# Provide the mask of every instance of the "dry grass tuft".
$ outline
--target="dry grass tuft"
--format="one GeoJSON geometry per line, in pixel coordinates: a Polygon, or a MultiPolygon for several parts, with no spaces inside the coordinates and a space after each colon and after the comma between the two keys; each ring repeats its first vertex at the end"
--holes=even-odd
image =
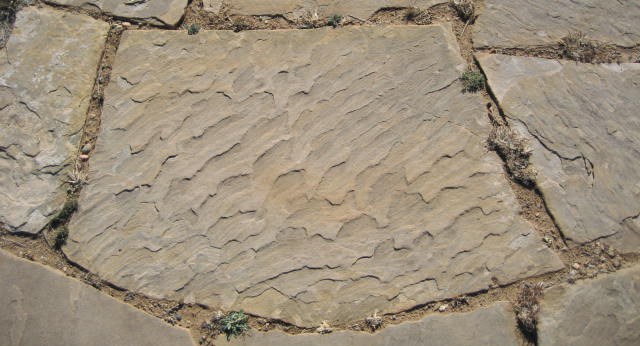
{"type": "Polygon", "coordinates": [[[463,21],[468,23],[474,20],[475,14],[475,6],[473,0],[450,0],[450,6],[455,9],[458,15],[463,21]]]}
{"type": "Polygon", "coordinates": [[[526,282],[522,284],[522,288],[515,303],[515,310],[519,327],[527,337],[535,341],[537,333],[537,315],[539,311],[539,300],[542,296],[545,286],[543,282],[539,282],[535,284],[526,282]]]}
{"type": "Polygon", "coordinates": [[[597,56],[598,44],[586,37],[586,35],[580,32],[571,32],[559,42],[562,56],[567,59],[573,60],[585,63],[593,63],[597,56]]]}
{"type": "Polygon", "coordinates": [[[513,131],[510,127],[503,125],[499,125],[493,127],[490,133],[488,141],[489,148],[497,152],[506,163],[508,171],[516,181],[528,187],[535,187],[535,181],[536,171],[530,166],[529,161],[531,155],[531,151],[526,140],[518,137],[517,133],[513,131]]]}

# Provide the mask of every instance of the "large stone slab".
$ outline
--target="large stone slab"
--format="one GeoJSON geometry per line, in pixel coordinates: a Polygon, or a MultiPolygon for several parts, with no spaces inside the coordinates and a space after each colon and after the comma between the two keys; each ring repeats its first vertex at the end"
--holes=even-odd
{"type": "Polygon", "coordinates": [[[635,267],[617,272],[594,280],[584,281],[574,285],[565,285],[557,286],[546,291],[541,304],[538,328],[538,344],[542,346],[553,345],[601,345],[634,346],[640,344],[640,267],[635,267]]]}
{"type": "Polygon", "coordinates": [[[361,319],[375,311],[399,311],[428,301],[488,288],[493,278],[503,283],[561,268],[562,264],[518,215],[518,206],[504,177],[500,159],[483,147],[489,130],[481,97],[462,93],[458,78],[465,65],[449,26],[396,27],[356,27],[297,31],[205,32],[190,37],[180,32],[138,31],[124,33],[106,95],[101,132],[92,161],[90,183],[82,192],[79,211],[70,223],[71,235],[65,251],[70,258],[118,285],[155,296],[183,299],[285,320],[300,325],[317,325],[322,320],[361,319]]]}
{"type": "Polygon", "coordinates": [[[551,213],[565,236],[578,244],[599,239],[625,252],[640,251],[640,174],[637,166],[640,161],[640,123],[637,118],[640,107],[640,64],[602,65],[584,64],[532,58],[496,55],[479,55],[479,61],[488,78],[488,82],[507,116],[522,135],[529,139],[533,149],[532,162],[538,173],[536,180],[551,213]]]}
{"type": "Polygon", "coordinates": [[[4,346],[74,346],[99,345],[110,346],[123,345],[157,346],[194,345],[189,333],[186,329],[174,327],[103,294],[91,287],[64,276],[44,266],[20,259],[0,250],[0,314],[0,339],[4,346]]]}
{"type": "Polygon", "coordinates": [[[473,40],[475,47],[521,47],[550,44],[554,44],[571,32],[580,31],[587,35],[590,39],[627,47],[631,47],[640,44],[640,1],[564,0],[486,0],[484,9],[481,13],[474,26],[473,40]]]}
{"type": "Polygon", "coordinates": [[[67,6],[82,7],[90,9],[96,9],[108,15],[144,22],[156,25],[161,25],[176,26],[183,16],[189,0],[46,0],[46,2],[67,6]]]}
{"type": "Polygon", "coordinates": [[[436,346],[496,345],[521,345],[521,341],[517,335],[514,314],[509,303],[500,302],[486,308],[482,308],[472,312],[442,315],[432,315],[416,322],[407,322],[397,325],[388,326],[378,333],[373,334],[350,331],[342,331],[324,335],[314,334],[289,335],[278,331],[263,333],[253,332],[249,335],[227,340],[226,335],[220,335],[216,341],[216,345],[223,346],[260,346],[264,345],[295,346],[301,345],[318,346],[334,346],[339,345],[362,346],[379,346],[394,345],[411,346],[432,345],[436,346]]]}
{"type": "MultiPolygon", "coordinates": [[[[316,16],[320,18],[328,17],[336,14],[343,16],[353,16],[362,20],[366,20],[377,11],[382,8],[405,7],[413,7],[426,9],[435,5],[448,2],[445,0],[305,0],[301,1],[297,0],[229,0],[227,2],[229,13],[240,15],[282,15],[288,18],[294,19],[306,15],[316,16]]],[[[209,0],[205,3],[212,4],[216,4],[217,0],[209,0]]],[[[220,6],[208,5],[212,9],[220,9],[220,6]]]]}
{"type": "Polygon", "coordinates": [[[86,16],[29,7],[18,12],[14,30],[5,48],[0,52],[3,56],[0,63],[0,224],[12,231],[38,233],[64,203],[66,192],[60,188],[61,180],[67,178],[65,173],[80,138],[99,61],[105,41],[108,25],[86,16]]]}

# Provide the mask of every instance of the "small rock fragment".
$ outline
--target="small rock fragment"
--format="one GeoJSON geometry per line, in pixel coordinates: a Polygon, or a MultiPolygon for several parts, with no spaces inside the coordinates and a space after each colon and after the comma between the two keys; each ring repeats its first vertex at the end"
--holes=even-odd
{"type": "Polygon", "coordinates": [[[318,328],[316,330],[317,333],[324,334],[330,333],[332,332],[332,328],[330,326],[327,321],[322,321],[322,322],[318,328]]]}
{"type": "Polygon", "coordinates": [[[580,264],[578,263],[573,263],[572,266],[573,269],[578,270],[581,268],[580,264]]]}
{"type": "Polygon", "coordinates": [[[439,312],[443,312],[447,311],[448,307],[448,304],[443,304],[439,306],[438,310],[439,312]]]}
{"type": "Polygon", "coordinates": [[[92,148],[91,144],[87,143],[88,144],[83,145],[81,149],[81,153],[84,154],[89,154],[92,148]]]}
{"type": "Polygon", "coordinates": [[[122,22],[122,26],[125,28],[127,28],[131,27],[131,23],[129,22],[122,22]]]}
{"type": "Polygon", "coordinates": [[[377,311],[375,311],[373,315],[366,318],[365,321],[369,327],[373,330],[375,330],[381,327],[383,321],[382,318],[377,315],[377,311]]]}

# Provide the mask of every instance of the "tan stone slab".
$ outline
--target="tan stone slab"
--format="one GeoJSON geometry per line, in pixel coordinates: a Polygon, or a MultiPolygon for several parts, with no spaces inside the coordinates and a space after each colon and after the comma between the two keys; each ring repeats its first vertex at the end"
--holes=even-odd
{"type": "Polygon", "coordinates": [[[171,326],[156,318],[144,313],[101,293],[92,287],[79,282],[41,265],[13,256],[0,249],[0,343],[5,346],[104,346],[180,346],[194,346],[188,330],[171,326]]]}
{"type": "Polygon", "coordinates": [[[631,47],[640,44],[640,2],[633,0],[616,1],[612,0],[485,0],[485,5],[473,27],[473,35],[474,47],[522,47],[540,45],[554,44],[571,32],[582,32],[590,39],[627,47],[631,47]]]}
{"type": "Polygon", "coordinates": [[[457,78],[466,67],[449,26],[409,26],[243,32],[213,31],[190,36],[183,32],[127,31],[119,48],[105,102],[101,131],[92,161],[90,182],[80,196],[80,209],[70,224],[71,234],[65,252],[74,260],[120,286],[160,297],[188,300],[285,320],[300,325],[317,325],[322,320],[362,319],[377,309],[382,312],[402,310],[435,299],[486,289],[494,279],[504,283],[562,268],[559,259],[539,241],[529,225],[518,216],[518,205],[504,177],[501,160],[485,148],[489,127],[480,95],[463,94],[457,78]]]}
{"type": "Polygon", "coordinates": [[[640,161],[640,123],[637,118],[640,107],[640,64],[600,65],[501,55],[478,55],[480,63],[488,78],[488,82],[506,115],[523,136],[529,139],[533,152],[531,160],[538,173],[536,180],[551,213],[564,235],[575,243],[583,243],[599,239],[625,252],[640,252],[640,171],[637,166],[640,161]]]}
{"type": "Polygon", "coordinates": [[[640,344],[640,266],[634,268],[626,269],[592,280],[582,281],[574,285],[565,285],[557,286],[546,291],[541,304],[538,326],[538,344],[542,346],[560,345],[564,346],[593,345],[635,346],[640,344]]]}
{"type": "Polygon", "coordinates": [[[82,7],[95,10],[96,9],[106,14],[121,18],[145,22],[155,25],[161,25],[176,26],[183,16],[189,0],[46,0],[46,2],[67,6],[82,7]]]}
{"type": "Polygon", "coordinates": [[[509,303],[499,302],[488,307],[479,309],[472,312],[429,316],[417,322],[405,322],[401,324],[388,326],[374,334],[350,331],[342,331],[324,335],[318,334],[307,334],[291,335],[278,331],[263,333],[252,331],[247,335],[227,340],[226,335],[220,335],[214,343],[219,346],[258,346],[267,345],[290,346],[306,345],[311,346],[385,346],[389,345],[406,346],[419,346],[423,345],[444,346],[490,345],[513,346],[522,345],[517,335],[514,314],[509,303]]]}
{"type": "Polygon", "coordinates": [[[76,153],[108,27],[107,24],[93,19],[87,16],[31,7],[26,7],[18,13],[14,29],[5,49],[0,51],[3,57],[0,62],[0,224],[12,231],[31,233],[38,233],[60,209],[66,197],[66,191],[61,188],[62,180],[68,179],[66,173],[71,163],[69,158],[76,153]]]}
{"type": "MultiPolygon", "coordinates": [[[[383,8],[404,7],[413,7],[425,9],[438,4],[446,3],[446,0],[301,0],[229,0],[225,2],[231,14],[246,15],[283,15],[291,19],[300,17],[304,15],[316,16],[319,18],[325,18],[336,14],[344,17],[349,16],[353,16],[359,19],[366,20],[377,11],[383,8]]],[[[210,4],[215,4],[220,2],[214,0],[204,0],[210,4]]],[[[221,7],[219,6],[209,6],[214,9],[221,7]]]]}

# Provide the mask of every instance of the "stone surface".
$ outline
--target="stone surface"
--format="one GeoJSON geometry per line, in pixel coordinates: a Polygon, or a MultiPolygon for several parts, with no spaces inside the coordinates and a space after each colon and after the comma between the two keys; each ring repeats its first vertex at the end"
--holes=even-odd
{"type": "Polygon", "coordinates": [[[70,258],[120,286],[155,296],[194,300],[201,303],[281,319],[300,325],[317,325],[324,319],[332,321],[364,318],[376,309],[384,312],[401,310],[435,299],[486,289],[494,279],[503,283],[561,268],[561,263],[518,215],[517,203],[505,179],[500,159],[484,147],[489,128],[481,96],[462,93],[458,77],[466,67],[449,26],[407,27],[403,26],[281,31],[204,32],[191,37],[182,32],[137,31],[125,33],[115,63],[111,82],[106,92],[101,131],[91,162],[90,184],[81,193],[79,210],[70,223],[70,238],[65,251],[70,258]]]}
{"type": "Polygon", "coordinates": [[[488,82],[506,115],[523,136],[529,139],[533,152],[531,160],[538,173],[536,180],[551,213],[564,235],[577,244],[599,239],[625,252],[640,252],[640,171],[640,122],[638,116],[640,105],[640,64],[603,65],[583,64],[533,58],[480,54],[479,61],[488,78],[488,82]]]}
{"type": "Polygon", "coordinates": [[[539,346],[564,345],[602,345],[633,346],[640,345],[640,266],[597,278],[593,280],[583,281],[573,285],[563,285],[554,287],[546,291],[543,298],[539,315],[538,330],[538,342],[539,346]]]}
{"type": "Polygon", "coordinates": [[[267,345],[290,346],[306,345],[313,346],[336,346],[340,345],[361,346],[385,346],[389,345],[410,346],[431,345],[436,346],[499,345],[503,346],[514,345],[521,345],[520,339],[516,334],[516,328],[514,314],[509,303],[500,302],[485,308],[481,308],[469,313],[461,313],[441,315],[432,315],[416,322],[407,322],[397,325],[391,325],[374,334],[350,331],[342,331],[324,335],[316,334],[308,334],[290,335],[277,331],[262,333],[252,331],[249,335],[229,340],[223,335],[219,336],[215,343],[219,346],[258,346],[267,345]]]}
{"type": "Polygon", "coordinates": [[[635,0],[617,1],[589,0],[485,0],[485,7],[481,12],[474,26],[473,40],[475,47],[523,47],[537,45],[555,44],[569,33],[579,31],[587,35],[590,39],[622,46],[630,47],[640,44],[640,1],[635,0]]]}
{"type": "Polygon", "coordinates": [[[48,2],[61,5],[68,6],[82,7],[90,9],[96,9],[106,14],[118,17],[145,22],[156,25],[163,25],[174,26],[180,21],[184,13],[189,0],[45,0],[48,2]]]}
{"type": "Polygon", "coordinates": [[[99,22],[87,16],[29,7],[18,12],[14,30],[6,47],[0,52],[3,57],[0,63],[0,224],[12,231],[38,233],[65,202],[66,192],[60,188],[63,179],[67,179],[66,170],[71,164],[70,158],[77,149],[108,27],[106,23],[99,22]]]}
{"type": "Polygon", "coordinates": [[[184,345],[192,346],[193,342],[187,330],[171,326],[154,317],[146,314],[101,293],[92,287],[62,275],[44,266],[18,258],[0,250],[0,324],[0,339],[5,346],[84,346],[89,345],[102,346],[132,345],[149,346],[169,346],[184,345]]]}
{"type": "MultiPolygon", "coordinates": [[[[319,18],[324,18],[337,14],[344,17],[351,16],[364,20],[368,19],[372,15],[381,8],[402,7],[413,7],[425,9],[435,5],[448,2],[445,0],[302,0],[272,0],[268,1],[262,0],[229,0],[226,3],[231,14],[246,15],[283,15],[288,18],[294,19],[306,15],[316,16],[319,18]]],[[[204,0],[208,3],[217,3],[217,0],[204,0]]]]}

